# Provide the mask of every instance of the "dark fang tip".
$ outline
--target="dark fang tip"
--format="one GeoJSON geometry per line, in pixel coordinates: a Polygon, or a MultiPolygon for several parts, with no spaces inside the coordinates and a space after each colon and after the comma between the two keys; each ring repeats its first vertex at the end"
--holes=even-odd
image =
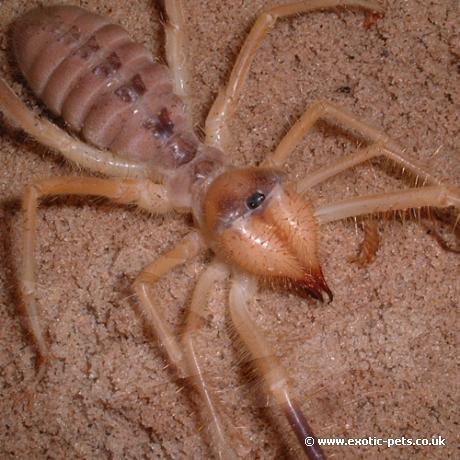
{"type": "Polygon", "coordinates": [[[311,297],[319,301],[324,302],[324,294],[326,294],[328,298],[328,303],[332,302],[333,298],[333,295],[325,280],[320,268],[316,270],[307,272],[302,279],[298,279],[285,277],[274,278],[268,277],[265,280],[269,286],[282,289],[305,298],[311,297]]]}
{"type": "Polygon", "coordinates": [[[294,285],[301,291],[319,301],[324,302],[323,294],[326,294],[328,298],[328,303],[332,302],[333,298],[333,295],[325,280],[321,268],[313,272],[306,274],[303,280],[294,281],[294,285]]]}
{"type": "Polygon", "coordinates": [[[321,290],[317,290],[312,288],[304,287],[306,294],[319,301],[323,303],[324,303],[324,298],[323,293],[327,294],[328,299],[328,303],[331,303],[333,299],[333,295],[329,288],[326,286],[321,290]]]}
{"type": "Polygon", "coordinates": [[[331,303],[333,300],[333,294],[329,287],[325,284],[324,288],[323,288],[327,295],[329,300],[328,299],[328,303],[331,303]]]}
{"type": "Polygon", "coordinates": [[[318,291],[311,288],[305,287],[307,288],[304,288],[307,294],[308,295],[319,301],[323,303],[324,301],[324,299],[321,291],[318,290],[318,291]]]}

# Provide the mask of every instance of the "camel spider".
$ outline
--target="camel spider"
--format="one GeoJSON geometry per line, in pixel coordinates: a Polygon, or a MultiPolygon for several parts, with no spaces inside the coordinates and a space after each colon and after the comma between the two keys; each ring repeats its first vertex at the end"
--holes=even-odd
{"type": "MultiPolygon", "coordinates": [[[[41,349],[43,356],[44,354],[44,353],[46,350],[46,348],[42,347],[41,349]]],[[[6,114],[6,118],[8,119],[8,114],[6,114]]],[[[4,95],[7,93],[3,93],[4,95]]]]}

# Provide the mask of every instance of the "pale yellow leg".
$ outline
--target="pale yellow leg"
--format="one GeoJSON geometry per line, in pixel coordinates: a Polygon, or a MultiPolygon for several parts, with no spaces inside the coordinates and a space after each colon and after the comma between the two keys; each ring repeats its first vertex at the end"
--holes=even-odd
{"type": "Polygon", "coordinates": [[[8,122],[24,131],[40,143],[60,153],[68,160],[84,168],[111,176],[144,178],[152,176],[152,170],[144,163],[138,163],[121,158],[109,151],[103,151],[81,141],[70,135],[47,120],[37,116],[20,100],[4,80],[0,78],[0,111],[5,117],[8,122]]]}
{"type": "Polygon", "coordinates": [[[393,162],[401,168],[402,172],[410,172],[415,178],[417,184],[424,185],[441,185],[441,182],[427,172],[414,161],[404,154],[402,150],[394,151],[388,149],[378,144],[372,144],[369,146],[361,149],[336,160],[332,163],[309,174],[303,179],[297,182],[296,187],[299,192],[302,193],[322,182],[344,171],[364,162],[380,156],[388,159],[393,162]]]}
{"type": "Polygon", "coordinates": [[[185,48],[185,20],[182,0],[163,0],[159,2],[162,6],[165,23],[164,27],[166,40],[165,47],[166,57],[169,67],[172,71],[174,84],[174,92],[184,98],[188,96],[187,87],[188,80],[187,63],[185,48]]]}
{"type": "Polygon", "coordinates": [[[223,281],[228,275],[228,269],[219,262],[213,262],[200,277],[194,291],[190,308],[182,341],[186,355],[187,365],[194,383],[203,401],[206,415],[206,421],[210,423],[211,444],[219,459],[233,459],[238,458],[236,452],[241,453],[244,449],[241,441],[222,420],[218,403],[213,396],[212,392],[205,378],[202,368],[200,364],[195,345],[195,341],[201,325],[204,320],[204,312],[210,292],[215,282],[223,281]]]}
{"type": "Polygon", "coordinates": [[[292,127],[282,140],[273,154],[267,157],[265,164],[280,167],[286,162],[288,157],[302,139],[319,119],[331,120],[347,129],[353,130],[374,144],[339,160],[333,164],[307,176],[304,180],[299,182],[298,187],[299,191],[304,191],[308,188],[346,169],[378,156],[383,156],[400,166],[403,171],[408,170],[424,184],[433,185],[440,185],[439,181],[420,167],[399,147],[397,143],[384,133],[366,124],[344,109],[332,103],[325,101],[316,101],[292,127]]]}
{"type": "Polygon", "coordinates": [[[438,207],[440,208],[452,206],[460,210],[460,188],[456,187],[434,186],[427,186],[418,188],[366,196],[359,196],[321,207],[315,210],[315,216],[320,224],[362,215],[412,209],[410,208],[433,207],[438,207]]]}
{"type": "Polygon", "coordinates": [[[45,341],[39,319],[36,301],[35,249],[36,245],[37,213],[39,202],[43,197],[74,194],[75,195],[92,195],[105,197],[119,203],[132,203],[150,211],[158,213],[163,213],[171,209],[166,198],[166,193],[164,188],[148,181],[132,179],[107,179],[76,177],[58,177],[42,181],[29,186],[24,195],[22,205],[23,209],[25,230],[23,242],[23,259],[19,278],[21,291],[31,332],[38,349],[40,359],[44,362],[48,359],[48,348],[45,341]]]}
{"type": "Polygon", "coordinates": [[[273,27],[278,19],[313,11],[338,8],[358,8],[378,12],[383,12],[381,6],[374,2],[363,0],[311,0],[309,1],[299,1],[273,7],[262,13],[257,19],[245,41],[232,70],[227,86],[220,91],[208,115],[205,126],[206,138],[206,143],[221,149],[225,148],[229,119],[235,111],[253,59],[264,38],[273,27]]]}
{"type": "Polygon", "coordinates": [[[459,192],[457,188],[443,186],[440,181],[420,167],[414,160],[410,159],[397,143],[382,132],[371,127],[363,122],[347,111],[331,103],[324,101],[318,101],[312,105],[294,125],[282,140],[273,154],[266,159],[265,164],[281,167],[301,140],[319,119],[331,120],[347,129],[351,129],[372,143],[370,145],[335,161],[331,164],[309,174],[295,185],[297,190],[301,193],[337,174],[366,161],[381,156],[391,161],[400,167],[403,172],[409,172],[416,178],[416,183],[425,186],[421,188],[413,188],[403,191],[353,198],[319,208],[314,212],[320,223],[368,214],[432,206],[437,207],[459,207],[459,192]]]}
{"type": "Polygon", "coordinates": [[[230,292],[230,309],[232,321],[241,338],[249,350],[253,361],[262,376],[266,388],[269,394],[280,408],[287,418],[302,447],[309,458],[319,460],[326,458],[316,441],[313,446],[309,446],[304,442],[307,437],[315,437],[298,404],[292,397],[292,391],[287,373],[277,358],[266,341],[263,334],[251,318],[247,306],[254,294],[256,287],[255,281],[246,275],[235,273],[230,292]]]}
{"type": "Polygon", "coordinates": [[[169,359],[176,369],[180,377],[188,377],[190,373],[186,363],[180,346],[175,335],[165,320],[160,308],[155,301],[154,296],[150,289],[159,279],[179,265],[183,264],[201,252],[206,247],[197,232],[192,232],[171,250],[161,256],[143,270],[134,282],[133,288],[139,299],[143,315],[149,326],[155,332],[160,344],[164,349],[169,359]]]}

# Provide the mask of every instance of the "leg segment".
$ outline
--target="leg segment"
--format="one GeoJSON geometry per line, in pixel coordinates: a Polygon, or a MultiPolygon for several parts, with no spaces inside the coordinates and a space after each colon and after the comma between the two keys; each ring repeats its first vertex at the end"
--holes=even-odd
{"type": "Polygon", "coordinates": [[[68,160],[89,170],[113,176],[124,177],[148,177],[153,172],[143,163],[137,163],[119,157],[108,151],[100,150],[73,137],[50,122],[35,115],[14,93],[4,80],[0,78],[0,111],[12,125],[20,128],[40,143],[59,152],[68,160]]]}
{"type": "Polygon", "coordinates": [[[319,119],[330,119],[348,129],[352,129],[376,145],[372,145],[348,156],[343,158],[333,165],[319,170],[306,178],[298,184],[301,192],[338,173],[365,161],[378,156],[384,156],[423,181],[424,184],[435,185],[440,185],[440,182],[416,164],[412,159],[408,158],[398,144],[381,131],[375,129],[364,123],[347,111],[327,101],[318,101],[311,106],[294,125],[282,140],[272,155],[266,159],[266,163],[279,167],[283,165],[296,146],[319,119]]]}
{"type": "Polygon", "coordinates": [[[45,363],[48,358],[48,350],[39,321],[36,303],[36,292],[35,259],[34,255],[36,244],[37,218],[37,211],[40,198],[51,196],[74,194],[79,195],[95,195],[109,198],[120,203],[134,203],[150,211],[160,213],[168,211],[170,207],[166,200],[166,193],[163,187],[143,180],[127,179],[108,179],[73,177],[59,177],[46,180],[35,184],[28,187],[23,198],[22,207],[23,207],[25,232],[23,242],[23,260],[20,275],[20,286],[31,333],[37,346],[40,360],[45,363]]]}
{"type": "Polygon", "coordinates": [[[179,344],[173,333],[164,318],[159,307],[155,303],[153,294],[150,289],[153,284],[170,271],[194,257],[206,247],[197,232],[192,232],[171,250],[157,259],[143,270],[134,283],[133,288],[139,299],[142,312],[148,324],[155,333],[161,345],[165,350],[168,357],[171,362],[175,367],[180,377],[185,377],[189,375],[189,371],[185,361],[179,344]]]}
{"type": "Polygon", "coordinates": [[[382,150],[380,146],[376,144],[371,145],[337,160],[333,163],[317,170],[307,175],[304,179],[300,180],[296,183],[296,188],[299,193],[303,193],[317,185],[338,174],[346,170],[382,154],[382,150]]]}
{"type": "Polygon", "coordinates": [[[315,210],[315,216],[320,224],[357,216],[366,214],[383,213],[390,211],[405,210],[412,208],[431,207],[440,207],[438,208],[453,206],[460,209],[460,188],[455,187],[433,186],[416,188],[400,191],[379,194],[352,198],[333,204],[321,207],[315,210]]]}
{"type": "Polygon", "coordinates": [[[185,41],[184,25],[185,23],[182,0],[157,0],[157,3],[161,9],[165,22],[164,28],[166,41],[165,46],[166,57],[168,65],[172,71],[174,82],[174,92],[180,96],[185,98],[187,95],[187,84],[188,80],[187,69],[187,65],[184,45],[185,41]]]}
{"type": "Polygon", "coordinates": [[[251,318],[247,308],[247,305],[255,290],[255,282],[244,275],[237,274],[232,284],[230,295],[230,307],[231,317],[234,325],[250,352],[255,363],[265,382],[267,390],[284,413],[301,445],[310,460],[316,460],[325,459],[325,456],[318,444],[316,438],[304,417],[297,402],[291,397],[291,390],[285,370],[273,354],[261,333],[251,318]],[[315,439],[313,446],[306,446],[306,437],[315,439]]]}
{"type": "Polygon", "coordinates": [[[350,258],[349,260],[356,263],[362,267],[364,267],[368,265],[375,260],[380,243],[380,239],[377,221],[373,219],[367,219],[362,222],[363,231],[364,235],[359,252],[356,256],[350,258]]]}
{"type": "Polygon", "coordinates": [[[273,7],[262,13],[257,19],[244,43],[233,68],[227,85],[224,90],[220,91],[207,117],[205,130],[207,143],[221,149],[226,138],[228,120],[235,111],[244,84],[247,78],[250,66],[257,50],[268,33],[274,26],[277,20],[287,17],[317,10],[322,10],[336,8],[360,8],[377,12],[384,12],[378,4],[364,0],[311,0],[309,1],[300,1],[273,7]]]}
{"type": "Polygon", "coordinates": [[[218,405],[213,399],[213,396],[204,376],[195,347],[195,339],[204,317],[204,311],[210,291],[214,283],[219,281],[223,281],[228,274],[228,270],[220,263],[214,261],[205,271],[200,277],[197,283],[192,299],[190,310],[186,321],[186,325],[182,341],[185,351],[187,361],[187,365],[195,386],[201,397],[205,407],[207,420],[210,424],[211,443],[219,459],[234,459],[238,457],[235,452],[242,443],[233,435],[230,443],[228,442],[225,427],[222,421],[218,405]]]}
{"type": "Polygon", "coordinates": [[[354,198],[320,208],[315,213],[320,223],[366,214],[432,206],[437,207],[460,206],[458,189],[444,186],[434,177],[424,170],[405,154],[398,144],[382,132],[367,125],[345,110],[331,103],[323,101],[318,101],[312,105],[294,125],[283,139],[271,157],[267,158],[266,163],[277,166],[281,166],[292,152],[298,143],[319,119],[331,119],[335,122],[355,131],[372,142],[369,146],[339,159],[332,164],[313,172],[297,183],[297,190],[301,193],[339,173],[366,161],[382,156],[395,163],[404,171],[409,171],[416,179],[416,184],[420,181],[424,187],[389,193],[354,198]]]}
{"type": "Polygon", "coordinates": [[[400,166],[403,172],[408,171],[415,177],[417,184],[421,178],[423,185],[442,185],[439,181],[419,166],[413,160],[406,156],[402,150],[398,148],[398,151],[390,150],[378,144],[372,144],[369,146],[361,149],[344,157],[339,159],[332,164],[327,166],[307,175],[304,179],[299,181],[296,185],[297,190],[302,193],[324,181],[346,170],[364,162],[382,156],[400,166]]]}

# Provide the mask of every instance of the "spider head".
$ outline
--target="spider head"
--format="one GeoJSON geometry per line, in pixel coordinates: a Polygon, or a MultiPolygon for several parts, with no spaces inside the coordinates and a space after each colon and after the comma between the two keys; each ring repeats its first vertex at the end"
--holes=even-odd
{"type": "Polygon", "coordinates": [[[227,262],[255,275],[272,285],[279,285],[300,294],[309,294],[322,301],[325,292],[332,301],[332,294],[326,283],[319,264],[317,253],[317,225],[314,218],[311,204],[304,198],[295,192],[294,187],[285,182],[283,173],[274,169],[264,168],[233,169],[225,172],[213,181],[206,192],[200,222],[204,234],[213,250],[227,262]]]}

